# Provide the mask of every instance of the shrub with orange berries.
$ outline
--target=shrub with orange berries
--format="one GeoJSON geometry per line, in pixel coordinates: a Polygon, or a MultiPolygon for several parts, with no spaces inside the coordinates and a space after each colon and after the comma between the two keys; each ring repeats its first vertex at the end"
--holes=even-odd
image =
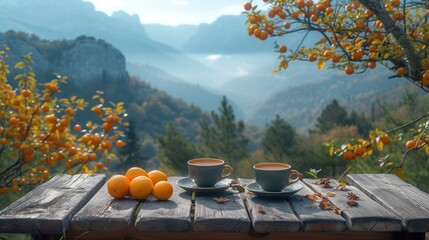
{"type": "Polygon", "coordinates": [[[2,122],[0,126],[0,156],[2,160],[0,164],[0,188],[2,193],[14,191],[28,185],[35,186],[47,180],[56,173],[68,172],[73,174],[78,172],[93,173],[106,169],[107,160],[115,157],[111,146],[123,147],[124,143],[120,138],[120,126],[128,124],[124,121],[125,111],[122,103],[105,103],[102,92],[96,92],[93,98],[96,104],[92,109],[99,121],[88,122],[84,125],[76,122],[76,116],[89,106],[88,102],[76,96],[60,99],[61,85],[67,81],[67,77],[56,75],[54,79],[43,84],[37,81],[32,67],[33,63],[30,54],[25,55],[22,61],[15,64],[14,68],[17,73],[12,84],[8,78],[10,73],[7,54],[8,48],[4,47],[0,52],[0,114],[2,122]]]}

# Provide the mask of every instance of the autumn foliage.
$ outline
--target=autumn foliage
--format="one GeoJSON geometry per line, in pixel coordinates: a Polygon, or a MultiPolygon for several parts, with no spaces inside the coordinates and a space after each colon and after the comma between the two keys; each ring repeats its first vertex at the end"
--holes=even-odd
{"type": "MultiPolygon", "coordinates": [[[[322,69],[327,66],[344,72],[349,75],[362,73],[383,66],[390,70],[392,77],[402,77],[424,90],[429,91],[429,6],[426,1],[420,0],[403,1],[395,0],[370,0],[340,1],[322,0],[318,1],[308,0],[262,0],[268,7],[267,12],[263,11],[251,1],[245,4],[244,8],[247,19],[246,23],[249,35],[262,40],[269,38],[278,38],[275,42],[280,61],[278,67],[272,71],[277,72],[287,69],[291,61],[305,61],[315,63],[318,69],[322,69]],[[301,32],[303,37],[297,47],[288,47],[288,35],[295,34],[301,32]],[[309,36],[317,41],[312,42],[306,41],[309,36]]],[[[424,149],[429,155],[429,138],[428,131],[429,123],[423,120],[429,116],[428,113],[411,122],[387,131],[376,129],[370,132],[366,138],[354,138],[348,143],[337,146],[332,142],[327,144],[330,148],[330,156],[342,157],[346,161],[372,156],[375,151],[380,152],[394,140],[404,142],[402,159],[396,164],[385,156],[379,159],[379,165],[400,176],[404,176],[403,168],[404,160],[409,152],[424,149]],[[403,135],[399,130],[416,127],[403,135]]]]}
{"type": "Polygon", "coordinates": [[[7,63],[7,46],[0,50],[0,188],[2,193],[12,190],[17,192],[23,185],[37,185],[59,172],[78,173],[78,172],[93,173],[106,168],[107,164],[116,157],[112,150],[116,147],[124,146],[120,136],[119,126],[126,124],[123,119],[125,112],[122,103],[112,104],[106,104],[101,92],[97,92],[93,98],[94,106],[89,106],[88,102],[74,95],[68,98],[58,98],[61,91],[60,86],[67,81],[67,77],[56,74],[53,80],[44,83],[37,81],[32,67],[33,63],[30,54],[24,56],[22,61],[13,66],[16,75],[11,83],[8,77],[10,73],[10,68],[7,63]],[[87,107],[91,110],[98,122],[77,123],[75,118],[79,112],[83,112],[87,107]]]}
{"type": "Polygon", "coordinates": [[[277,40],[280,63],[275,71],[280,71],[288,68],[289,62],[296,60],[314,62],[320,70],[327,64],[332,68],[344,71],[348,74],[355,74],[370,70],[380,66],[385,66],[391,70],[393,76],[404,77],[424,89],[429,88],[429,60],[428,51],[429,37],[428,8],[427,1],[418,0],[412,1],[386,0],[335,1],[325,0],[316,1],[310,0],[262,0],[269,6],[266,13],[259,10],[257,5],[253,6],[251,1],[245,4],[244,8],[248,17],[247,26],[249,35],[262,40],[274,37],[284,37],[277,40]],[[304,38],[299,46],[293,49],[287,48],[287,35],[298,32],[306,33],[304,37],[310,36],[320,36],[317,41],[309,45],[303,44],[304,38]]]}

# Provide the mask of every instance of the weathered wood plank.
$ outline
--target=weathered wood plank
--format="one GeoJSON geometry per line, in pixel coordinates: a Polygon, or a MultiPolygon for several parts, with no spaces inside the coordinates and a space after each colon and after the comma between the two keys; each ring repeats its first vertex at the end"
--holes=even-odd
{"type": "Polygon", "coordinates": [[[107,184],[106,182],[97,193],[72,219],[71,224],[71,228],[75,230],[92,231],[117,231],[127,229],[130,225],[133,219],[134,213],[140,202],[131,198],[115,199],[109,195],[107,188],[107,184]]]}
{"type": "Polygon", "coordinates": [[[347,229],[354,231],[401,231],[402,227],[400,218],[395,214],[389,211],[379,204],[377,203],[357,188],[352,186],[347,186],[345,191],[336,190],[333,188],[339,184],[336,180],[330,179],[332,187],[328,188],[324,188],[319,185],[313,184],[318,180],[310,179],[304,179],[303,181],[316,192],[320,192],[325,196],[337,207],[341,209],[341,215],[347,220],[347,229]],[[355,194],[359,197],[358,206],[351,206],[347,204],[349,192],[355,194]],[[328,191],[336,195],[332,197],[327,196],[328,191]]]}
{"type": "Polygon", "coordinates": [[[233,190],[226,190],[226,191],[213,194],[196,194],[195,204],[194,231],[210,232],[214,231],[225,232],[248,232],[251,228],[251,222],[249,218],[243,201],[237,191],[233,190]],[[217,198],[221,197],[230,199],[224,204],[217,203],[213,198],[217,198]]]}
{"type": "Polygon", "coordinates": [[[174,233],[162,232],[136,232],[124,231],[104,232],[106,231],[96,232],[67,231],[66,239],[92,240],[96,239],[107,240],[127,239],[146,240],[188,240],[192,239],[211,240],[217,240],[221,239],[230,240],[281,240],[291,240],[295,239],[302,240],[382,240],[424,240],[424,233],[418,233],[390,232],[358,232],[354,231],[332,232],[275,232],[264,234],[246,233],[224,232],[178,232],[174,233]]]}
{"type": "MultiPolygon", "coordinates": [[[[252,223],[253,228],[255,232],[259,233],[278,232],[294,232],[299,231],[301,222],[296,216],[289,202],[284,198],[262,198],[249,193],[243,193],[244,201],[248,210],[252,223]]],[[[243,179],[239,178],[238,181],[243,187],[255,180],[243,179]]]]}
{"type": "Polygon", "coordinates": [[[0,232],[24,233],[39,234],[61,234],[69,228],[72,216],[87,203],[90,198],[99,190],[106,180],[106,176],[101,174],[94,174],[90,175],[86,174],[69,175],[64,174],[53,177],[52,179],[36,188],[0,212],[0,232]]]}
{"type": "Polygon", "coordinates": [[[297,215],[301,219],[302,225],[301,227],[302,231],[316,231],[320,232],[325,231],[342,231],[346,229],[346,223],[345,219],[331,210],[323,210],[319,208],[319,204],[313,201],[306,198],[306,195],[316,193],[304,184],[304,187],[300,191],[293,195],[288,197],[288,199],[297,215]]]}
{"type": "Polygon", "coordinates": [[[380,204],[401,217],[403,225],[409,232],[429,232],[429,194],[422,191],[411,185],[403,181],[395,175],[391,174],[349,174],[346,179],[350,184],[355,186],[365,193],[380,204]]]}
{"type": "Polygon", "coordinates": [[[176,177],[169,177],[169,181],[173,186],[173,195],[168,201],[161,201],[157,200],[152,196],[144,201],[137,217],[135,225],[138,231],[148,231],[152,232],[156,231],[163,232],[176,232],[191,231],[191,217],[190,213],[191,207],[191,195],[181,188],[176,185],[176,181],[180,178],[176,177]]]}

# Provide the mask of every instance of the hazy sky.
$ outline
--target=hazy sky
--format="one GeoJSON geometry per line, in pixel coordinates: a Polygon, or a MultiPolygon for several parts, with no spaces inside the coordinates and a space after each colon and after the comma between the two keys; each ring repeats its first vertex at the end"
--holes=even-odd
{"type": "MultiPolygon", "coordinates": [[[[189,24],[210,23],[214,21],[221,15],[239,15],[244,10],[243,6],[246,0],[83,0],[93,3],[97,10],[102,11],[110,15],[113,11],[122,10],[130,14],[138,14],[142,23],[159,23],[167,25],[189,24]]],[[[254,2],[261,2],[259,0],[254,2]]]]}

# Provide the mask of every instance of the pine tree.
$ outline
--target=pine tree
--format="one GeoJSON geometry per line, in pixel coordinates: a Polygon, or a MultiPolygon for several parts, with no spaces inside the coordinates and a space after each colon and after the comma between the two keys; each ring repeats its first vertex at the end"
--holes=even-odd
{"type": "Polygon", "coordinates": [[[163,168],[168,168],[169,171],[174,171],[175,174],[180,175],[185,175],[187,172],[187,161],[194,158],[198,157],[203,156],[202,151],[197,145],[191,144],[189,140],[185,138],[183,134],[179,130],[175,128],[171,122],[166,126],[166,135],[162,136],[158,136],[158,140],[160,144],[160,153],[159,157],[161,166],[163,168]]]}
{"type": "Polygon", "coordinates": [[[347,112],[345,108],[338,103],[338,102],[335,98],[332,102],[323,109],[321,114],[317,119],[316,126],[315,124],[316,130],[317,132],[322,133],[326,133],[337,126],[342,126],[346,125],[347,121],[347,112]]]}
{"type": "Polygon", "coordinates": [[[125,145],[120,151],[122,166],[123,168],[127,168],[133,166],[142,166],[144,162],[148,160],[150,158],[142,156],[140,152],[140,140],[136,133],[135,127],[135,123],[134,121],[130,121],[128,127],[124,130],[126,144],[125,145]]]}
{"type": "Polygon", "coordinates": [[[248,147],[249,139],[244,135],[245,125],[243,121],[236,121],[232,107],[229,105],[225,95],[221,101],[221,105],[219,108],[219,114],[212,111],[211,114],[211,123],[205,120],[200,121],[201,133],[201,140],[212,156],[224,159],[224,160],[233,165],[248,156],[248,147]]]}
{"type": "Polygon", "coordinates": [[[297,140],[297,135],[293,127],[278,115],[276,115],[276,118],[267,126],[267,130],[262,140],[262,146],[265,154],[271,156],[278,161],[282,161],[288,155],[293,154],[293,148],[297,140]]]}

